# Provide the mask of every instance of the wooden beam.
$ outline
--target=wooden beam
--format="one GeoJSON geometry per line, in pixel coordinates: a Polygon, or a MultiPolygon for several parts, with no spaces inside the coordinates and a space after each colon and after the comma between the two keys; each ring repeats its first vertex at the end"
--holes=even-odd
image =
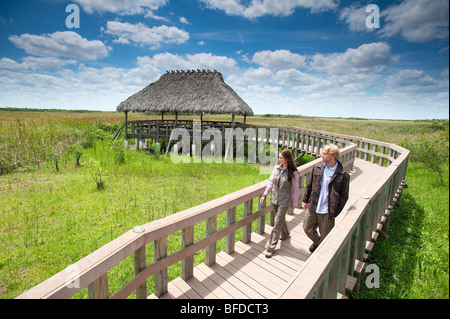
{"type": "MultiPolygon", "coordinates": [[[[230,254],[234,252],[235,238],[235,232],[232,232],[226,236],[225,253],[230,254]]],[[[230,226],[236,222],[236,207],[227,210],[226,226],[230,226]]]]}
{"type": "Polygon", "coordinates": [[[90,299],[107,299],[109,298],[108,277],[107,273],[105,273],[88,286],[88,294],[90,299]]]}
{"type": "MultiPolygon", "coordinates": [[[[155,274],[155,295],[159,297],[167,292],[167,284],[168,286],[167,277],[167,267],[155,274]]],[[[163,259],[167,256],[167,242],[168,236],[164,236],[154,242],[154,251],[155,261],[163,259]]]]}
{"type": "MultiPolygon", "coordinates": [[[[135,275],[138,275],[146,266],[146,262],[145,245],[140,248],[134,253],[134,259],[135,275]]],[[[147,299],[147,286],[145,281],[136,291],[136,299],[147,299]]]]}
{"type": "MultiPolygon", "coordinates": [[[[191,256],[188,256],[182,260],[182,279],[186,281],[187,280],[193,277],[193,275],[194,255],[189,255],[191,256]]],[[[194,243],[194,226],[190,226],[182,230],[182,249],[186,248],[194,243]]]]}
{"type": "MultiPolygon", "coordinates": [[[[205,249],[205,264],[208,266],[212,266],[216,261],[216,242],[211,243],[213,244],[208,245],[205,249]]],[[[214,216],[206,220],[206,235],[207,237],[217,232],[217,215],[214,216]]]]}

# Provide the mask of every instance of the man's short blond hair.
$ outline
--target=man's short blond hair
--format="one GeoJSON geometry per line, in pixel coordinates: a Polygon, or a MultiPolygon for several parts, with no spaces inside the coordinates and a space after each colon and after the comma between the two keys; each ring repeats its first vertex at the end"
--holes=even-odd
{"type": "Polygon", "coordinates": [[[335,159],[339,159],[340,154],[340,150],[339,150],[338,146],[337,146],[333,144],[327,144],[324,148],[323,152],[328,154],[333,155],[337,158],[335,159]]]}

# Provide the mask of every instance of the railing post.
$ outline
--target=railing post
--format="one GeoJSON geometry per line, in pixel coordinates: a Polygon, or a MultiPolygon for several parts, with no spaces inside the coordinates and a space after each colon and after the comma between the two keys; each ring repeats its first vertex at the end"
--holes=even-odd
{"type": "Polygon", "coordinates": [[[352,232],[351,239],[350,237],[349,257],[349,263],[347,268],[347,272],[349,276],[354,276],[355,271],[355,261],[357,258],[357,240],[359,233],[361,223],[358,223],[352,232]]]}
{"type": "Polygon", "coordinates": [[[156,129],[156,143],[160,143],[160,123],[158,122],[155,127],[156,129]]]}
{"type": "MultiPolygon", "coordinates": [[[[205,250],[205,264],[208,266],[212,266],[216,261],[216,242],[214,242],[206,247],[205,250]]],[[[216,215],[206,220],[206,236],[209,236],[213,234],[217,231],[217,217],[216,215]]]]}
{"type": "MultiPolygon", "coordinates": [[[[235,238],[235,232],[232,232],[226,236],[225,253],[230,254],[234,252],[235,238]]],[[[236,207],[227,210],[226,226],[230,226],[236,222],[236,207]]]]}
{"type": "MultiPolygon", "coordinates": [[[[194,256],[192,255],[191,255],[182,260],[182,279],[184,280],[188,280],[188,279],[193,277],[193,269],[194,259],[193,261],[194,256]]],[[[194,243],[194,226],[190,226],[182,230],[182,249],[186,248],[194,243]]]]}
{"type": "MultiPolygon", "coordinates": [[[[146,267],[145,246],[144,244],[142,247],[135,251],[134,256],[134,261],[135,275],[137,275],[146,267]]],[[[136,291],[136,299],[147,299],[147,289],[146,282],[144,282],[136,291]]]]}
{"type": "Polygon", "coordinates": [[[108,277],[107,273],[105,273],[88,286],[88,295],[90,299],[108,299],[109,297],[108,277]]]}
{"type": "Polygon", "coordinates": [[[311,136],[312,143],[311,144],[311,154],[314,156],[315,153],[317,156],[317,152],[315,152],[315,136],[311,136]]]}
{"type": "MultiPolygon", "coordinates": [[[[155,274],[155,296],[159,297],[167,292],[167,268],[166,268],[155,274]]],[[[154,250],[155,261],[162,259],[167,256],[167,236],[163,236],[163,237],[159,239],[154,241],[154,250]]]]}
{"type": "MultiPolygon", "coordinates": [[[[379,161],[379,165],[382,166],[384,165],[384,158],[380,156],[379,161]]],[[[387,147],[383,146],[381,148],[381,153],[384,154],[385,154],[386,150],[386,148],[387,147]]]]}
{"type": "Polygon", "coordinates": [[[299,138],[299,151],[300,149],[303,154],[305,151],[305,135],[304,133],[300,133],[299,138]]]}
{"type": "MultiPolygon", "coordinates": [[[[368,231],[369,217],[369,211],[367,211],[368,207],[364,213],[363,211],[364,215],[360,221],[359,229],[357,238],[356,253],[356,258],[359,262],[363,262],[363,257],[364,257],[367,235],[368,231]]],[[[357,283],[355,286],[354,292],[357,297],[359,294],[359,290],[361,278],[362,273],[356,273],[357,283]]]]}
{"type": "Polygon", "coordinates": [[[347,276],[348,272],[348,267],[350,262],[351,250],[351,239],[350,239],[345,246],[341,254],[341,264],[339,269],[338,270],[340,274],[339,278],[338,287],[338,292],[344,295],[345,295],[346,291],[347,276]]]}
{"type": "Polygon", "coordinates": [[[321,152],[322,138],[320,137],[318,137],[318,141],[316,150],[316,154],[319,155],[321,154],[321,152]]]}
{"type": "Polygon", "coordinates": [[[312,147],[310,152],[310,142],[311,136],[306,134],[305,136],[306,140],[306,152],[307,154],[311,154],[312,156],[313,152],[313,151],[312,147]]]}
{"type": "Polygon", "coordinates": [[[336,256],[338,257],[332,262],[332,265],[328,273],[329,280],[328,281],[328,291],[324,292],[324,297],[328,299],[336,299],[337,294],[338,290],[339,282],[341,261],[340,256],[336,256]]]}
{"type": "MultiPolygon", "coordinates": [[[[251,235],[252,223],[249,223],[243,227],[243,237],[242,242],[245,243],[249,243],[251,240],[251,235]]],[[[252,214],[253,204],[253,198],[245,203],[244,204],[244,218],[251,215],[252,214]]]]}
{"type": "MultiPolygon", "coordinates": [[[[262,234],[265,232],[265,214],[258,219],[257,226],[257,233],[261,235],[262,234]]],[[[260,210],[265,207],[266,207],[266,198],[264,198],[264,201],[262,205],[260,201],[260,200],[262,196],[261,194],[258,199],[258,210],[260,210]]]]}
{"type": "Polygon", "coordinates": [[[325,299],[327,295],[328,289],[329,279],[329,275],[325,275],[325,276],[322,282],[318,288],[316,292],[316,298],[319,299],[325,299]]]}
{"type": "MultiPolygon", "coordinates": [[[[370,143],[366,142],[365,145],[365,150],[369,151],[368,150],[370,149],[370,143]]],[[[364,160],[367,161],[368,161],[368,154],[369,156],[368,152],[366,152],[364,154],[364,160]]]]}
{"type": "Polygon", "coordinates": [[[368,204],[367,209],[367,213],[369,214],[368,223],[367,229],[365,247],[367,244],[367,242],[371,241],[372,237],[372,232],[374,229],[375,228],[376,230],[376,224],[374,227],[374,204],[375,200],[373,197],[368,204]]]}
{"type": "MultiPolygon", "coordinates": [[[[377,150],[377,148],[378,146],[375,144],[373,144],[372,146],[372,150],[375,154],[377,150]]],[[[376,155],[372,155],[371,159],[371,163],[375,163],[376,157],[376,155]]]]}

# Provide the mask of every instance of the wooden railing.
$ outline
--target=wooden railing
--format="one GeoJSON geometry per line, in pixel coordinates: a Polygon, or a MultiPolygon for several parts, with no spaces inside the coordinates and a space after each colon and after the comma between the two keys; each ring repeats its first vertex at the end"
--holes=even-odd
{"type": "MultiPolygon", "coordinates": [[[[193,120],[177,120],[176,122],[173,120],[142,120],[138,121],[126,121],[126,128],[125,132],[128,139],[133,138],[140,140],[151,138],[155,139],[157,142],[160,139],[166,139],[170,138],[172,129],[175,127],[182,127],[192,129],[193,124],[193,120]]],[[[230,128],[234,126],[232,122],[216,121],[202,121],[202,131],[208,127],[215,127],[220,128],[224,133],[224,128],[230,128]]],[[[242,123],[235,123],[234,125],[242,125],[242,123]]]]}
{"type": "MultiPolygon", "coordinates": [[[[126,298],[136,290],[136,298],[148,298],[146,282],[151,275],[155,275],[155,293],[158,297],[167,292],[167,268],[182,260],[182,278],[186,280],[193,276],[194,254],[205,247],[205,265],[213,265],[215,261],[217,240],[225,237],[225,252],[230,253],[234,252],[235,234],[238,229],[243,228],[242,242],[250,242],[252,221],[257,220],[257,233],[264,234],[265,214],[270,213],[269,223],[273,225],[274,217],[271,212],[271,206],[262,205],[258,202],[268,182],[264,181],[214,200],[141,226],[136,227],[82,259],[70,267],[71,271],[64,270],[19,296],[19,298],[69,298],[88,286],[89,298],[126,298]],[[108,287],[108,271],[134,253],[135,277],[112,296],[108,287]],[[181,230],[182,248],[169,255],[167,251],[169,236],[181,230]],[[194,226],[206,221],[206,233],[204,238],[194,242],[194,226]],[[154,262],[146,266],[146,245],[154,243],[154,262]],[[217,230],[217,216],[226,211],[226,225],[223,229],[217,230]],[[243,218],[236,221],[236,213],[238,205],[243,205],[243,218]],[[255,200],[258,208],[254,212],[255,200]]],[[[281,297],[296,298],[334,296],[336,291],[341,291],[345,276],[353,274],[355,260],[362,260],[361,252],[371,230],[388,206],[389,200],[400,184],[404,177],[409,152],[394,145],[352,137],[352,143],[345,141],[341,135],[316,131],[309,131],[296,128],[280,128],[279,144],[290,147],[297,151],[310,150],[320,155],[320,149],[328,142],[338,142],[341,146],[341,161],[346,169],[350,171],[357,156],[373,162],[379,157],[392,162],[382,179],[384,183],[373,186],[367,194],[370,199],[361,199],[354,205],[355,209],[346,212],[345,221],[337,225],[331,234],[333,240],[328,236],[296,276],[283,293],[281,297]],[[370,151],[364,145],[375,145],[370,151]],[[353,141],[364,143],[358,147],[353,141]],[[388,154],[383,154],[388,148],[388,154]]],[[[300,187],[300,194],[304,194],[304,188],[314,165],[320,161],[319,159],[299,167],[300,187]]]]}
{"type": "MultiPolygon", "coordinates": [[[[204,132],[205,129],[216,128],[220,130],[223,143],[227,137],[225,135],[226,129],[254,129],[256,141],[270,141],[270,129],[276,129],[278,132],[278,138],[279,146],[291,148],[295,153],[296,158],[300,152],[316,156],[320,155],[323,147],[329,143],[336,144],[343,147],[352,143],[335,135],[329,135],[319,131],[309,131],[294,127],[287,127],[263,125],[252,125],[240,123],[209,121],[202,121],[200,125],[200,132],[204,132]]],[[[171,132],[175,127],[184,128],[190,133],[191,137],[193,133],[194,121],[190,120],[178,120],[176,123],[171,120],[147,120],[143,121],[128,121],[124,124],[125,128],[125,136],[126,140],[134,138],[136,142],[136,149],[140,149],[144,143],[144,140],[152,139],[158,142],[161,140],[168,141],[171,137],[171,132]]]]}

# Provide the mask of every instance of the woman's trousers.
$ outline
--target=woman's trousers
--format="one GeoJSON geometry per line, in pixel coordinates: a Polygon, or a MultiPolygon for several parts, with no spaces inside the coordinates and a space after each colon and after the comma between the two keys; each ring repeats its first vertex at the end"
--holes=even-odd
{"type": "Polygon", "coordinates": [[[275,215],[274,226],[271,233],[269,238],[265,246],[268,252],[274,252],[281,235],[281,239],[285,239],[289,236],[290,232],[287,225],[286,218],[286,213],[289,207],[284,207],[273,204],[275,215]]]}

